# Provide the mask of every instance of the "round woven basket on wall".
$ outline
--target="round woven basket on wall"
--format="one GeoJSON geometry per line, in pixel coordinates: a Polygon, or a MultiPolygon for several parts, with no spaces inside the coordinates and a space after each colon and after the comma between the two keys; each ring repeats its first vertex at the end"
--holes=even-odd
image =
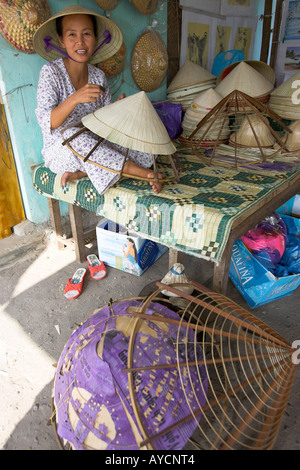
{"type": "Polygon", "coordinates": [[[168,56],[165,45],[159,33],[153,30],[150,30],[143,33],[138,39],[133,50],[131,60],[131,70],[133,78],[136,84],[142,91],[149,92],[157,89],[161,84],[165,78],[168,66],[168,56]]]}
{"type": "Polygon", "coordinates": [[[157,5],[158,1],[156,0],[132,0],[132,3],[137,10],[141,13],[146,15],[154,13],[157,8],[157,5]]]}
{"type": "Polygon", "coordinates": [[[120,0],[95,0],[95,2],[98,6],[104,10],[110,11],[114,9],[118,5],[119,1],[120,0]]]}
{"type": "Polygon", "coordinates": [[[32,0],[25,1],[19,0],[15,0],[14,2],[2,1],[0,3],[0,31],[5,40],[18,50],[25,53],[35,53],[33,46],[33,35],[42,23],[49,19],[51,15],[48,4],[45,0],[40,1],[32,0]]]}
{"type": "Polygon", "coordinates": [[[126,54],[126,47],[124,42],[118,52],[108,59],[104,61],[99,64],[101,68],[108,78],[109,77],[113,77],[121,73],[123,69],[124,65],[124,62],[126,54]]]}

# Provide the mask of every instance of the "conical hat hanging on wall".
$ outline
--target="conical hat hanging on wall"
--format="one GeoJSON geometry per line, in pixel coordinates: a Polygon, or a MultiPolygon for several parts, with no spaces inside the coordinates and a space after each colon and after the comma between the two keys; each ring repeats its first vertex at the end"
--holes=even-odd
{"type": "Polygon", "coordinates": [[[149,29],[140,35],[135,44],[132,52],[131,61],[131,71],[134,80],[139,89],[146,92],[150,92],[156,90],[162,83],[166,75],[168,67],[168,56],[166,47],[159,33],[153,29],[149,29]]]}
{"type": "Polygon", "coordinates": [[[185,88],[197,85],[197,84],[209,82],[216,80],[216,76],[215,76],[202,67],[188,60],[184,64],[179,70],[175,76],[171,83],[167,89],[167,93],[181,88],[185,88]]]}
{"type": "Polygon", "coordinates": [[[50,11],[46,0],[39,1],[33,0],[24,1],[16,0],[14,2],[2,1],[0,3],[0,31],[5,40],[11,44],[16,49],[27,54],[35,53],[33,46],[33,37],[38,28],[47,20],[50,18],[50,11]]]}
{"type": "Polygon", "coordinates": [[[95,0],[95,2],[98,6],[104,10],[109,11],[113,10],[118,5],[119,1],[120,0],[95,0]]]}
{"type": "Polygon", "coordinates": [[[126,148],[137,150],[155,155],[157,154],[168,155],[175,153],[176,149],[171,140],[165,127],[145,92],[142,91],[106,106],[84,117],[82,120],[83,125],[101,137],[126,148]]]}
{"type": "Polygon", "coordinates": [[[254,98],[260,97],[269,93],[273,90],[273,84],[269,81],[261,74],[252,67],[245,62],[241,62],[216,86],[216,91],[224,97],[228,95],[233,91],[238,90],[254,98]]]}

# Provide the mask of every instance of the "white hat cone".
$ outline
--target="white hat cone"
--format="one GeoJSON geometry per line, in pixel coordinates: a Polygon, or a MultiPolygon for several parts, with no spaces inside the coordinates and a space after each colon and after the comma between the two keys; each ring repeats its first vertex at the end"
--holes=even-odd
{"type": "MultiPolygon", "coordinates": [[[[164,284],[169,285],[177,283],[186,284],[186,286],[173,286],[177,289],[187,294],[191,294],[195,289],[188,283],[188,281],[183,264],[179,263],[175,263],[168,273],[164,277],[160,282],[164,284]]],[[[162,290],[162,293],[167,296],[178,297],[177,295],[167,290],[162,290]]]]}
{"type": "Polygon", "coordinates": [[[96,111],[84,117],[82,120],[83,125],[96,134],[105,139],[126,148],[137,150],[155,155],[159,154],[168,155],[175,153],[176,149],[170,138],[168,133],[165,127],[145,92],[142,91],[123,99],[119,100],[96,111]]]}
{"type": "Polygon", "coordinates": [[[217,86],[214,90],[218,93],[223,97],[228,95],[235,90],[238,90],[252,97],[257,97],[262,96],[272,91],[274,87],[272,83],[266,79],[263,75],[258,72],[252,67],[244,62],[242,62],[234,68],[217,86]]]}
{"type": "Polygon", "coordinates": [[[214,81],[217,77],[199,65],[192,62],[187,59],[184,64],[179,70],[168,87],[167,92],[170,92],[182,88],[186,88],[209,81],[214,81]]]}

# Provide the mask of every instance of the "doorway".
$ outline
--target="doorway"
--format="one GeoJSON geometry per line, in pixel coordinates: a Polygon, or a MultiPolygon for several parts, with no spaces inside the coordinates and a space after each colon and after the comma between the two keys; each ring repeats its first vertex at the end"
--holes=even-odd
{"type": "Polygon", "coordinates": [[[13,154],[5,112],[4,105],[0,103],[0,239],[10,236],[12,233],[12,227],[25,219],[23,204],[13,154]]]}

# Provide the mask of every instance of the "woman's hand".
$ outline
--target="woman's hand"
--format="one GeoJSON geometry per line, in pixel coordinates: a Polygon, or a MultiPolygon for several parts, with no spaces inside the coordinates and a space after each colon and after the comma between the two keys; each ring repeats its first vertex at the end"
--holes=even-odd
{"type": "Polygon", "coordinates": [[[79,103],[95,102],[104,92],[99,85],[90,84],[86,84],[71,95],[62,103],[51,111],[51,129],[55,129],[62,125],[67,118],[79,103]]]}
{"type": "Polygon", "coordinates": [[[125,93],[122,93],[119,98],[118,98],[114,101],[118,101],[125,98],[126,97],[125,93]]]}
{"type": "Polygon", "coordinates": [[[99,85],[93,84],[86,84],[74,93],[72,96],[76,103],[77,104],[81,103],[94,102],[102,95],[104,95],[104,93],[103,89],[99,85]]]}

